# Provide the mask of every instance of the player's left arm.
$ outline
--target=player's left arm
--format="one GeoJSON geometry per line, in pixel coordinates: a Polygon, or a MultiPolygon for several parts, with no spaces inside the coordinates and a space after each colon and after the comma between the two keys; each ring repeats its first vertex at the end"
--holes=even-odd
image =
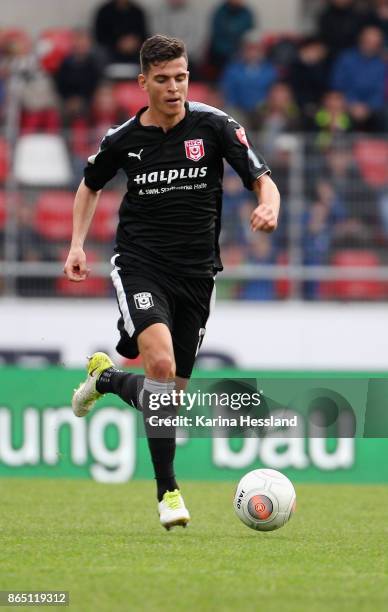
{"type": "Polygon", "coordinates": [[[256,194],[258,205],[253,211],[251,216],[250,223],[251,228],[254,232],[259,230],[267,233],[271,233],[277,228],[280,205],[280,195],[277,186],[268,174],[264,174],[253,182],[253,190],[256,194]]]}
{"type": "Polygon", "coordinates": [[[223,156],[239,175],[245,187],[255,192],[258,204],[251,216],[251,229],[255,231],[259,230],[269,233],[274,231],[277,227],[280,204],[280,197],[278,189],[270,176],[270,169],[261,155],[253,146],[243,127],[232,118],[226,115],[218,121],[222,124],[221,137],[221,144],[223,156]]]}

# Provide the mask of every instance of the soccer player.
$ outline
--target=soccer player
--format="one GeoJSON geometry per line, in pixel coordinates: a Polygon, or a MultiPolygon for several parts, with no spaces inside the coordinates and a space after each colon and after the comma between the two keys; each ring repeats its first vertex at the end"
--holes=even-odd
{"type": "Polygon", "coordinates": [[[184,389],[191,375],[195,358],[204,336],[216,273],[222,270],[218,241],[221,219],[223,163],[224,157],[239,174],[246,188],[255,191],[258,206],[253,210],[250,223],[253,231],[271,232],[276,229],[280,202],[278,190],[269,175],[270,169],[248,140],[243,127],[222,111],[198,102],[187,102],[189,71],[184,42],[158,34],[146,40],[141,49],[141,73],[138,78],[139,86],[148,93],[149,104],[121,126],[108,131],[97,154],[90,157],[74,203],[72,242],[64,270],[69,280],[78,282],[88,278],[88,269],[83,245],[96,208],[100,190],[122,168],[127,176],[127,190],[120,207],[112,276],[120,312],[118,352],[129,359],[141,354],[144,366],[144,376],[119,371],[105,353],[96,353],[89,358],[87,378],[74,393],[72,405],[76,416],[84,416],[102,394],[114,393],[143,412],[147,437],[157,485],[158,508],[161,524],[168,529],[175,525],[185,525],[191,520],[174,475],[175,431],[169,427],[163,435],[154,435],[148,421],[150,394],[167,394],[184,389]]]}

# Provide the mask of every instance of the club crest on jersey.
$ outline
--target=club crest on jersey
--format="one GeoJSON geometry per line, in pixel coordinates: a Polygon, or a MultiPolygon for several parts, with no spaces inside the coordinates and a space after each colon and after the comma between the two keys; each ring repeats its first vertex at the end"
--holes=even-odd
{"type": "Polygon", "coordinates": [[[204,157],[205,153],[204,144],[202,139],[191,140],[185,141],[185,145],[186,157],[191,160],[197,162],[204,157]]]}
{"type": "Polygon", "coordinates": [[[249,148],[249,145],[244,127],[241,126],[241,127],[235,130],[236,132],[237,137],[241,144],[242,144],[248,148],[249,148]]]}
{"type": "Polygon", "coordinates": [[[135,303],[137,309],[142,310],[147,310],[152,307],[154,306],[153,299],[151,293],[147,292],[144,292],[135,294],[133,295],[135,303]]]}

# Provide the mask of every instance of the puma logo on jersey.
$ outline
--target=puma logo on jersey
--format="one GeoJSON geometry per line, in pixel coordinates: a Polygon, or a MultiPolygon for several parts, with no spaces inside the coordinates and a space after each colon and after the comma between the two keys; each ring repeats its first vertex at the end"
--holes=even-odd
{"type": "Polygon", "coordinates": [[[137,154],[132,152],[128,152],[128,157],[133,157],[139,159],[140,162],[141,160],[141,156],[144,149],[141,149],[137,154]]]}

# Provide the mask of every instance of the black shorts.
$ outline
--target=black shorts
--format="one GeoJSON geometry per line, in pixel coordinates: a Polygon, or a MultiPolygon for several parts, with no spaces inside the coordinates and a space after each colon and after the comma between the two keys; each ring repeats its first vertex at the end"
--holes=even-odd
{"type": "Polygon", "coordinates": [[[120,267],[120,263],[116,258],[116,266],[111,274],[121,315],[117,325],[120,333],[120,339],[116,348],[117,352],[126,358],[133,359],[139,355],[137,340],[139,334],[154,323],[165,323],[171,332],[176,366],[176,376],[190,378],[196,357],[204,336],[211,305],[214,287],[214,278],[182,278],[148,272],[140,275],[131,273],[120,267]]]}

